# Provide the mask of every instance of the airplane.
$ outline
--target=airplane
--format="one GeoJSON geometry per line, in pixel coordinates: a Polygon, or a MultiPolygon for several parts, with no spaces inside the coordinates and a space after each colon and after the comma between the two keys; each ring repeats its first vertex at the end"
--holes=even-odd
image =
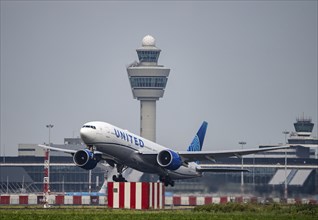
{"type": "Polygon", "coordinates": [[[80,135],[87,148],[79,150],[74,150],[52,147],[44,145],[39,145],[40,147],[51,150],[64,152],[72,155],[74,163],[79,167],[88,170],[94,169],[99,161],[105,160],[111,166],[117,169],[117,175],[113,175],[113,181],[118,182],[127,182],[122,173],[129,167],[141,172],[155,174],[159,175],[159,180],[167,186],[174,186],[175,180],[202,177],[204,172],[249,172],[245,169],[227,168],[219,168],[211,166],[200,166],[200,161],[210,161],[214,162],[219,158],[231,157],[235,156],[240,158],[244,155],[267,151],[287,148],[286,146],[278,147],[261,148],[238,150],[212,151],[201,151],[203,144],[208,124],[206,121],[204,121],[186,151],[176,151],[158,144],[132,133],[127,130],[122,129],[108,123],[99,121],[93,121],[84,124],[80,130],[80,135]]]}

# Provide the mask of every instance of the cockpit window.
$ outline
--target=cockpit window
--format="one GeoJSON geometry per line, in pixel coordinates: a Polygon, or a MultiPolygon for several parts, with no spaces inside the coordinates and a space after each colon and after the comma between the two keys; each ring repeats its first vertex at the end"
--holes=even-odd
{"type": "Polygon", "coordinates": [[[89,128],[96,129],[96,127],[91,125],[84,125],[83,128],[89,128]]]}

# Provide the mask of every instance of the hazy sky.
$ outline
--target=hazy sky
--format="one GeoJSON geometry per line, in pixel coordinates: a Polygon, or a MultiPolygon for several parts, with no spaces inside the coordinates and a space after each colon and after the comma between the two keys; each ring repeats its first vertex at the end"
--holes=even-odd
{"type": "Polygon", "coordinates": [[[142,38],[149,33],[156,38],[156,46],[162,50],[158,63],[171,69],[164,97],[157,104],[157,142],[178,150],[186,149],[203,120],[210,122],[203,149],[208,150],[231,149],[240,148],[238,142],[242,140],[247,141],[247,147],[256,147],[260,144],[274,144],[284,141],[283,130],[294,131],[293,124],[297,116],[304,114],[311,117],[317,127],[317,1],[176,1],[159,1],[149,3],[145,1],[95,1],[1,1],[1,155],[17,155],[17,143],[42,143],[48,141],[48,129],[44,126],[49,123],[54,124],[50,139],[55,143],[63,143],[63,137],[78,137],[80,127],[86,122],[94,120],[102,120],[139,134],[139,101],[133,99],[125,66],[137,59],[135,48],[140,47],[142,38]]]}

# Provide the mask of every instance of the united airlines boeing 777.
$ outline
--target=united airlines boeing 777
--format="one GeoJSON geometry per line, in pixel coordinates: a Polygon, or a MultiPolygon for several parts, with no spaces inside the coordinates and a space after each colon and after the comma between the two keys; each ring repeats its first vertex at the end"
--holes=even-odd
{"type": "Polygon", "coordinates": [[[285,147],[274,147],[268,148],[225,151],[202,151],[201,152],[208,123],[204,121],[202,124],[188,148],[187,151],[176,151],[153,142],[105,122],[94,121],[84,124],[80,131],[81,138],[88,148],[81,150],[73,150],[57,148],[43,145],[38,146],[52,150],[65,152],[73,155],[74,164],[82,168],[88,170],[94,169],[99,161],[104,160],[110,165],[117,168],[118,175],[113,175],[113,181],[121,182],[125,180],[122,175],[123,171],[128,167],[147,173],[159,174],[159,180],[167,186],[169,185],[174,186],[174,180],[190,178],[201,177],[203,172],[242,172],[247,170],[210,167],[208,166],[201,167],[198,162],[208,160],[215,161],[215,159],[234,156],[239,157],[243,155],[252,154],[259,152],[287,148],[285,147]]]}

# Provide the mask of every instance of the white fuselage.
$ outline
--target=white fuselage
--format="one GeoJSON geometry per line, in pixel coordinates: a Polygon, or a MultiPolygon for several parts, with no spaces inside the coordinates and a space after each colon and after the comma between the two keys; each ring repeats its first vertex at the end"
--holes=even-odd
{"type": "Polygon", "coordinates": [[[190,163],[187,165],[182,165],[178,170],[169,170],[161,167],[153,156],[147,156],[157,154],[161,151],[169,149],[132,133],[126,130],[124,130],[110,124],[103,122],[94,121],[84,124],[80,131],[81,137],[84,142],[87,146],[93,146],[98,151],[102,152],[105,159],[111,161],[113,161],[117,164],[122,164],[142,172],[153,173],[163,176],[169,175],[171,179],[179,179],[192,178],[201,176],[201,173],[197,172],[195,163],[190,163]]]}

